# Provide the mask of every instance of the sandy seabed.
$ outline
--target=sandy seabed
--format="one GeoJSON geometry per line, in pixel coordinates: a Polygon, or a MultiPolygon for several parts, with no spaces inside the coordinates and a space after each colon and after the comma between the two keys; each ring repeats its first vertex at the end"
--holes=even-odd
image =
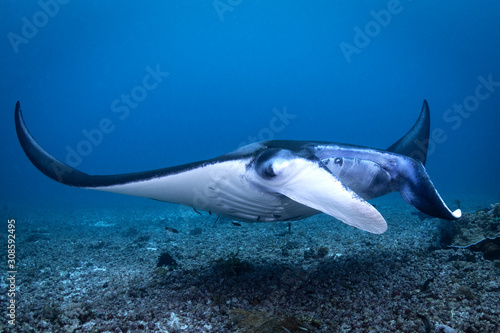
{"type": "MultiPolygon", "coordinates": [[[[220,219],[214,226],[215,216],[172,205],[159,206],[100,208],[55,208],[3,207],[4,219],[16,219],[15,327],[8,323],[9,281],[5,270],[0,300],[3,305],[0,328],[4,332],[230,332],[500,332],[500,260],[484,260],[481,252],[439,247],[440,223],[453,223],[430,219],[421,222],[404,201],[391,198],[374,202],[389,224],[389,231],[379,236],[355,229],[325,215],[318,215],[302,221],[277,223],[233,224],[230,220],[220,219]],[[162,265],[157,266],[162,253],[162,265]]],[[[473,211],[493,204],[487,200],[464,200],[464,210],[473,211]]],[[[1,230],[1,248],[7,249],[7,224],[1,230]]],[[[7,263],[6,249],[1,258],[7,263]]]]}

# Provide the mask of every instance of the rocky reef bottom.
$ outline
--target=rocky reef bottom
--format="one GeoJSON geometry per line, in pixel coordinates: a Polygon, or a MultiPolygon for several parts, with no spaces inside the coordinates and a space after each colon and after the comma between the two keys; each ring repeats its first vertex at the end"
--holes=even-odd
{"type": "MultiPolygon", "coordinates": [[[[477,250],[472,243],[498,236],[498,204],[483,202],[462,207],[467,213],[457,222],[428,219],[421,221],[411,214],[412,208],[401,201],[390,199],[374,202],[389,224],[389,230],[381,235],[374,235],[352,228],[324,215],[318,215],[303,221],[288,223],[234,223],[228,220],[176,206],[155,204],[146,207],[84,208],[48,208],[10,207],[4,213],[16,221],[16,253],[17,257],[15,327],[9,324],[6,315],[1,316],[0,331],[25,332],[456,332],[500,332],[500,261],[493,250],[477,250]],[[472,237],[480,227],[488,231],[481,236],[472,237]]],[[[3,278],[0,302],[7,305],[9,282],[3,278]]],[[[2,229],[2,248],[7,249],[7,228],[2,229]]]]}

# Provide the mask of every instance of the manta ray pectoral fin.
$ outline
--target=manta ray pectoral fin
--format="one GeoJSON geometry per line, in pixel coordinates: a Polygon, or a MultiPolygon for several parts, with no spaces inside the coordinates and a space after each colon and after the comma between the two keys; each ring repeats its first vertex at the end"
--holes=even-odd
{"type": "Polygon", "coordinates": [[[334,217],[347,224],[372,233],[380,234],[386,231],[387,225],[381,214],[371,205],[347,187],[325,167],[317,160],[300,157],[287,150],[275,149],[275,152],[269,152],[257,159],[255,170],[257,174],[252,179],[268,191],[273,191],[281,194],[301,204],[312,208],[334,217]]]}
{"type": "Polygon", "coordinates": [[[431,181],[422,164],[415,160],[407,159],[406,162],[407,164],[404,178],[407,178],[399,185],[399,190],[402,197],[405,201],[420,211],[428,215],[439,218],[449,220],[454,220],[461,217],[461,210],[459,209],[452,211],[448,208],[431,181]]]}
{"type": "Polygon", "coordinates": [[[18,100],[15,109],[15,124],[18,137],[20,143],[27,156],[34,165],[44,174],[50,178],[61,183],[72,186],[80,186],[89,182],[90,176],[71,167],[61,162],[52,156],[41,147],[30,134],[27,128],[23,118],[20,104],[18,100]]]}
{"type": "Polygon", "coordinates": [[[411,157],[419,161],[424,165],[426,163],[429,140],[430,128],[430,113],[428,104],[426,100],[424,100],[420,115],[413,127],[399,140],[388,148],[385,150],[392,152],[411,157]]]}

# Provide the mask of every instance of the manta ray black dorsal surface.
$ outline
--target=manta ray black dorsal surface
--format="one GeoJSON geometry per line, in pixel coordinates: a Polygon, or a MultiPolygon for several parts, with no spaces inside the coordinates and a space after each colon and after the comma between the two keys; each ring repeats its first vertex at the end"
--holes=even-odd
{"type": "Polygon", "coordinates": [[[407,134],[387,150],[330,142],[281,140],[254,143],[214,158],[182,165],[132,173],[111,175],[89,175],[73,168],[58,160],[43,149],[30,134],[24,121],[20,103],[15,104],[15,123],[17,135],[22,148],[33,165],[49,178],[66,185],[90,189],[150,198],[156,200],[181,204],[244,222],[266,222],[299,220],[320,213],[328,214],[347,224],[366,231],[379,234],[385,232],[387,225],[383,217],[367,200],[398,190],[405,201],[428,215],[451,220],[461,216],[460,210],[450,211],[434,187],[422,164],[426,161],[427,146],[420,143],[428,141],[430,112],[426,101],[417,122],[407,134]]]}
{"type": "Polygon", "coordinates": [[[428,147],[430,131],[430,112],[428,104],[426,100],[424,100],[421,112],[413,127],[399,140],[388,148],[387,151],[396,153],[408,156],[420,161],[425,166],[426,163],[428,147]]]}

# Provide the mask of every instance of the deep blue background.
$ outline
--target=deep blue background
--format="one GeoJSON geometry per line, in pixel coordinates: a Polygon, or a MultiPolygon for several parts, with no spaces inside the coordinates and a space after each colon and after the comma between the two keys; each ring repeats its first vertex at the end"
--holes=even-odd
{"type": "Polygon", "coordinates": [[[398,139],[413,125],[425,97],[431,106],[433,128],[443,128],[448,140],[437,145],[428,160],[427,169],[437,187],[447,200],[457,197],[488,196],[496,199],[500,193],[500,86],[456,129],[442,119],[445,111],[474,93],[480,76],[492,75],[493,81],[500,82],[500,30],[498,23],[500,3],[492,1],[400,1],[399,11],[348,63],[340,48],[341,42],[354,44],[355,26],[363,30],[374,18],[370,12],[386,9],[390,1],[238,1],[220,0],[232,9],[219,16],[213,1],[98,1],[72,1],[59,7],[58,12],[39,28],[37,33],[15,49],[9,39],[12,33],[22,36],[23,17],[33,23],[34,17],[43,18],[42,7],[34,1],[2,1],[0,12],[0,109],[2,142],[1,157],[1,202],[40,205],[96,205],[116,203],[144,204],[146,200],[67,187],[46,178],[31,165],[17,142],[13,120],[14,103],[20,99],[28,127],[40,144],[60,159],[65,159],[67,145],[74,147],[84,138],[82,131],[95,129],[103,118],[111,119],[115,127],[77,168],[88,173],[99,174],[139,171],[205,159],[233,150],[242,142],[269,126],[275,108],[296,115],[282,131],[274,134],[274,138],[335,141],[385,148],[398,139]],[[144,68],[158,66],[170,75],[122,120],[111,109],[112,102],[141,83],[147,72],[144,68]]]}

